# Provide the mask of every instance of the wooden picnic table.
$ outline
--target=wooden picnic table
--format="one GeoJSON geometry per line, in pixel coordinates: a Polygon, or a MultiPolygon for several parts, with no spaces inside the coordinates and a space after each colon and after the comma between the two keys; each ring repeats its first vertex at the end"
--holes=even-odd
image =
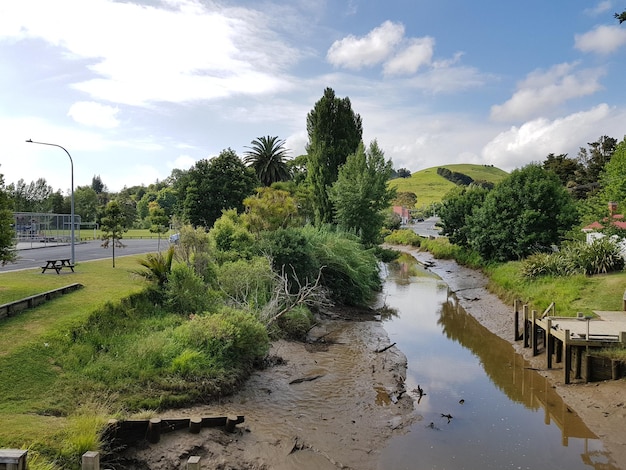
{"type": "Polygon", "coordinates": [[[46,272],[46,270],[52,269],[58,274],[60,274],[61,269],[68,268],[74,273],[74,266],[69,258],[62,258],[64,259],[47,260],[45,266],[42,266],[42,274],[46,272]]]}

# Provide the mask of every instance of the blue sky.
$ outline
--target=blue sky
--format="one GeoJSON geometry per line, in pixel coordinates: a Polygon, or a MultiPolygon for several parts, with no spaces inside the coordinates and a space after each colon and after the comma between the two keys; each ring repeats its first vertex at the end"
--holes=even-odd
{"type": "Polygon", "coordinates": [[[294,0],[290,1],[204,0],[2,0],[0,7],[0,170],[7,183],[45,178],[54,189],[70,190],[69,160],[61,149],[25,143],[26,138],[65,146],[73,157],[75,186],[88,184],[98,174],[110,190],[165,179],[173,168],[188,169],[199,159],[213,157],[229,146],[242,157],[252,139],[269,134],[284,139],[293,157],[303,153],[307,141],[306,116],[327,86],[351,100],[354,111],[362,115],[365,144],[376,138],[395,168],[421,169],[453,163],[491,164],[510,171],[531,162],[543,161],[549,153],[576,155],[579,149],[605,135],[621,140],[626,133],[626,24],[620,25],[612,16],[626,8],[624,1],[540,0],[511,1],[493,0],[294,0]]]}

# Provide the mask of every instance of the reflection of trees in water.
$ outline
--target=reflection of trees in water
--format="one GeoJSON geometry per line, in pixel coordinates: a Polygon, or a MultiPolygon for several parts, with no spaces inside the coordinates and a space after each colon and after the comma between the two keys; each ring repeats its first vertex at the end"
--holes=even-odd
{"type": "Polygon", "coordinates": [[[398,285],[406,285],[410,284],[412,278],[419,277],[428,277],[433,278],[437,277],[420,264],[417,261],[412,255],[405,253],[401,253],[397,259],[387,264],[389,272],[392,275],[388,278],[393,280],[398,285]]]}
{"type": "Polygon", "coordinates": [[[534,410],[544,408],[546,425],[552,419],[561,429],[564,441],[567,437],[588,438],[596,438],[577,415],[571,412],[546,379],[534,371],[528,369],[528,363],[514,351],[509,343],[490,332],[460,306],[456,298],[452,294],[442,306],[438,322],[447,338],[460,344],[477,356],[492,383],[506,394],[508,398],[534,410]]]}

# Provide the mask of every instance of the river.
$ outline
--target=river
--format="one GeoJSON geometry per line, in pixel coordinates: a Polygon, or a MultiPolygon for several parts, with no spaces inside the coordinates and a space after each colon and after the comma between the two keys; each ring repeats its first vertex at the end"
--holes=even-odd
{"type": "Polygon", "coordinates": [[[398,314],[385,319],[384,326],[391,339],[408,358],[406,387],[410,390],[421,388],[425,393],[414,408],[419,417],[406,434],[392,438],[381,454],[379,464],[380,469],[586,469],[614,469],[602,444],[564,403],[545,379],[529,367],[509,343],[491,333],[463,310],[444,282],[407,257],[402,257],[403,262],[389,264],[381,300],[398,314]]]}

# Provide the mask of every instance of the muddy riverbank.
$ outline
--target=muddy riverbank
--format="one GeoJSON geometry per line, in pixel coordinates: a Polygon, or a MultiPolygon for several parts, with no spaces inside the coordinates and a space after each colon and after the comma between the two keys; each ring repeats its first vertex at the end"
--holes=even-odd
{"type": "Polygon", "coordinates": [[[564,384],[564,373],[561,365],[547,371],[545,354],[533,358],[530,349],[524,348],[521,341],[514,341],[513,324],[513,306],[505,304],[495,295],[487,290],[488,279],[479,272],[460,266],[456,262],[449,260],[436,260],[427,252],[423,252],[412,249],[404,249],[421,262],[429,266],[429,270],[441,277],[455,294],[464,309],[490,331],[511,343],[517,352],[525,358],[542,376],[546,377],[566,404],[579,415],[591,431],[601,440],[613,459],[613,465],[621,469],[626,470],[626,432],[624,426],[626,415],[626,381],[622,380],[591,383],[564,384]]]}
{"type": "Polygon", "coordinates": [[[162,435],[159,443],[128,449],[116,468],[162,470],[183,469],[190,455],[199,455],[204,469],[289,469],[318,470],[344,468],[365,470],[377,468],[378,454],[390,437],[405,430],[415,419],[412,392],[404,389],[407,357],[391,345],[381,322],[371,313],[350,315],[348,319],[333,315],[322,317],[320,325],[311,331],[311,343],[280,341],[273,343],[271,351],[275,364],[253,374],[239,393],[209,405],[165,412],[162,417],[176,417],[245,415],[245,420],[232,435],[220,429],[203,428],[199,434],[179,431],[162,435]]]}

